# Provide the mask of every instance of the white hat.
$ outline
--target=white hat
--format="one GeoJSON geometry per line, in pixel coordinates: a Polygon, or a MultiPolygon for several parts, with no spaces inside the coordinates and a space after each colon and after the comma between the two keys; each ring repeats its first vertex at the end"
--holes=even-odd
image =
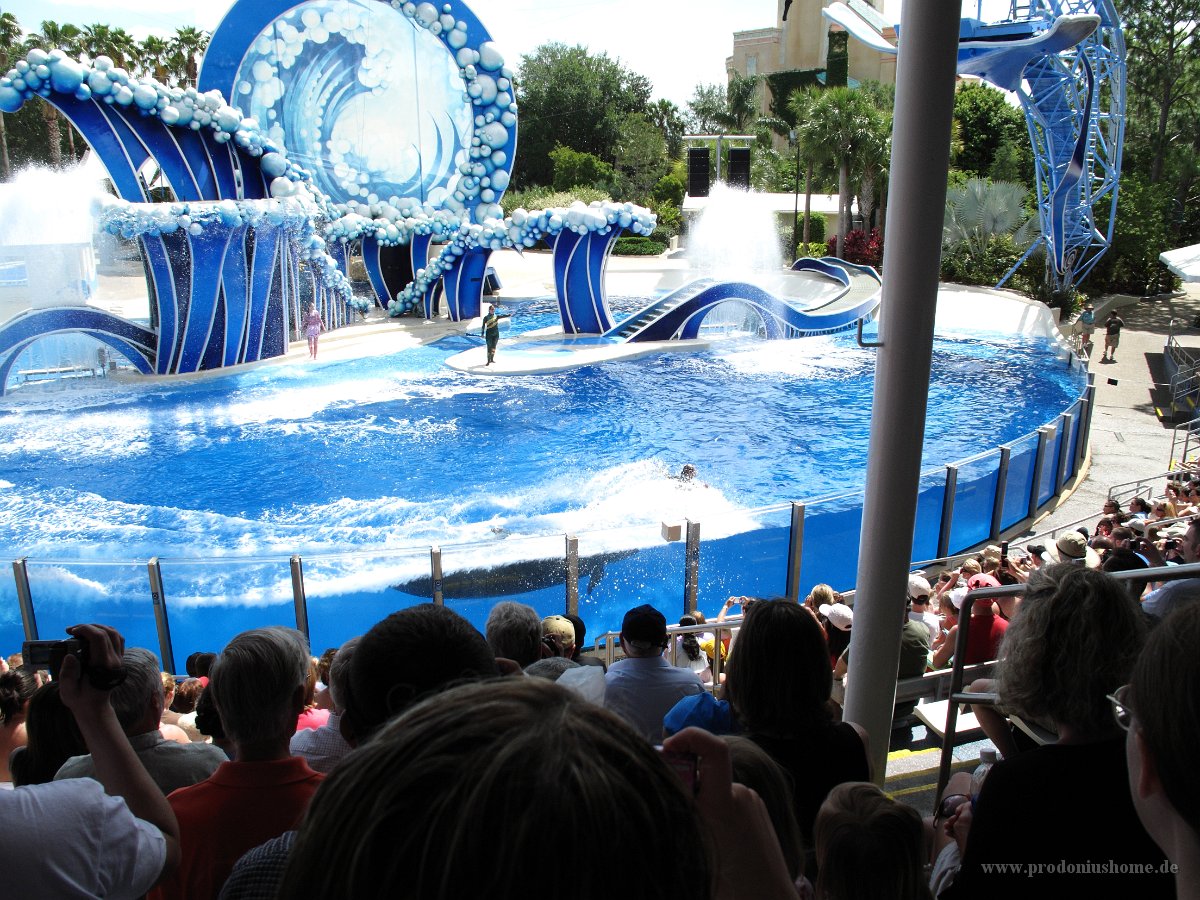
{"type": "Polygon", "coordinates": [[[846,631],[851,629],[853,618],[853,610],[845,604],[837,603],[833,604],[821,604],[818,612],[839,630],[846,631]]]}
{"type": "Polygon", "coordinates": [[[928,581],[924,577],[914,574],[909,576],[908,585],[908,593],[910,598],[914,600],[920,597],[928,598],[932,593],[932,589],[928,581]]]}
{"type": "Polygon", "coordinates": [[[949,597],[951,602],[956,610],[961,610],[963,603],[968,592],[968,588],[966,586],[953,589],[949,593],[949,597]]]}

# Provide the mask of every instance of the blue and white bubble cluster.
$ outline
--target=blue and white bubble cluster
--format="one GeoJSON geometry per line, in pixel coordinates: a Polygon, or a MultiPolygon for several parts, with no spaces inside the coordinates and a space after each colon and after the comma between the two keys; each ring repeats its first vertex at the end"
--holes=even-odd
{"type": "Polygon", "coordinates": [[[194,88],[170,88],[151,79],[133,76],[104,55],[90,62],[80,62],[59,49],[47,50],[34,48],[0,79],[0,112],[15,113],[33,96],[49,97],[52,93],[71,96],[82,102],[93,100],[138,111],[145,116],[157,116],[165,125],[198,131],[208,129],[217,143],[232,143],[249,155],[260,158],[260,167],[270,180],[272,196],[290,197],[303,192],[310,177],[307,171],[290,161],[283,147],[268,137],[256,121],[225,102],[218,91],[200,93],[194,88]]]}
{"type": "Polygon", "coordinates": [[[541,240],[555,237],[565,230],[584,235],[591,233],[604,235],[625,230],[641,236],[652,234],[657,224],[656,215],[649,210],[628,202],[597,201],[587,205],[578,200],[569,207],[528,211],[518,208],[509,217],[490,219],[480,224],[461,222],[456,230],[448,234],[449,241],[440,254],[425,267],[417,270],[413,281],[388,302],[389,315],[399,316],[415,308],[429,286],[452,270],[464,254],[475,249],[491,250],[532,248],[541,240]]]}
{"type": "Polygon", "coordinates": [[[227,234],[229,230],[241,227],[256,228],[267,225],[283,229],[294,243],[301,258],[309,262],[327,287],[347,303],[364,311],[370,303],[353,296],[350,282],[329,253],[325,241],[317,232],[311,210],[295,200],[217,201],[171,203],[132,203],[107,197],[98,204],[95,214],[98,227],[108,233],[130,240],[143,237],[155,237],[182,232],[193,238],[213,233],[227,234]]]}
{"type": "Polygon", "coordinates": [[[376,0],[307,0],[281,14],[251,42],[234,79],[232,102],[262,123],[271,138],[305,160],[313,160],[314,181],[342,211],[365,214],[358,206],[398,205],[418,196],[427,206],[482,221],[503,214],[496,204],[509,182],[517,120],[511,72],[491,41],[471,46],[472,28],[451,4],[383,2],[376,0]]]}

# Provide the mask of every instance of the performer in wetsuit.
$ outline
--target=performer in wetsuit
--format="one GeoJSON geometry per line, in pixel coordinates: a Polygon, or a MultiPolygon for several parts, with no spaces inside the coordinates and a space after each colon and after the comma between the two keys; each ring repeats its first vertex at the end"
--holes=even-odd
{"type": "Polygon", "coordinates": [[[487,353],[487,360],[486,365],[490,366],[494,361],[495,353],[499,338],[499,318],[509,317],[509,313],[497,314],[495,305],[489,305],[487,314],[482,321],[481,335],[486,339],[487,353]]]}

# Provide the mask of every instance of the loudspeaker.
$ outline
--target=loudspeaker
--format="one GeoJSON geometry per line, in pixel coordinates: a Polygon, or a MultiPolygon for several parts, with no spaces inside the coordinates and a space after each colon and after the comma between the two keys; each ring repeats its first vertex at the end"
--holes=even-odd
{"type": "Polygon", "coordinates": [[[706,147],[693,147],[688,149],[688,194],[693,197],[709,197],[710,180],[709,171],[710,149],[706,147]]]}
{"type": "Polygon", "coordinates": [[[729,169],[727,182],[730,187],[748,190],[750,186],[750,148],[744,147],[742,148],[730,148],[729,153],[729,169]]]}

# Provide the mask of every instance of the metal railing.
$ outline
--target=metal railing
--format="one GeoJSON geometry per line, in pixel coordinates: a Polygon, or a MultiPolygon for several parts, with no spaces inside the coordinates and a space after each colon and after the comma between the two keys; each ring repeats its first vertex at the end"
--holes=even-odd
{"type": "MultiPolygon", "coordinates": [[[[952,766],[959,705],[982,701],[980,696],[963,690],[963,662],[966,657],[972,609],[975,603],[981,601],[989,602],[999,598],[1024,595],[1025,584],[995,588],[988,588],[967,592],[959,616],[953,660],[948,711],[940,758],[938,784],[936,797],[941,798],[949,780],[952,766]]],[[[1200,577],[1200,563],[1187,564],[1110,573],[1111,577],[1121,582],[1132,581],[1154,582],[1175,580],[1191,577],[1200,577]]]]}

